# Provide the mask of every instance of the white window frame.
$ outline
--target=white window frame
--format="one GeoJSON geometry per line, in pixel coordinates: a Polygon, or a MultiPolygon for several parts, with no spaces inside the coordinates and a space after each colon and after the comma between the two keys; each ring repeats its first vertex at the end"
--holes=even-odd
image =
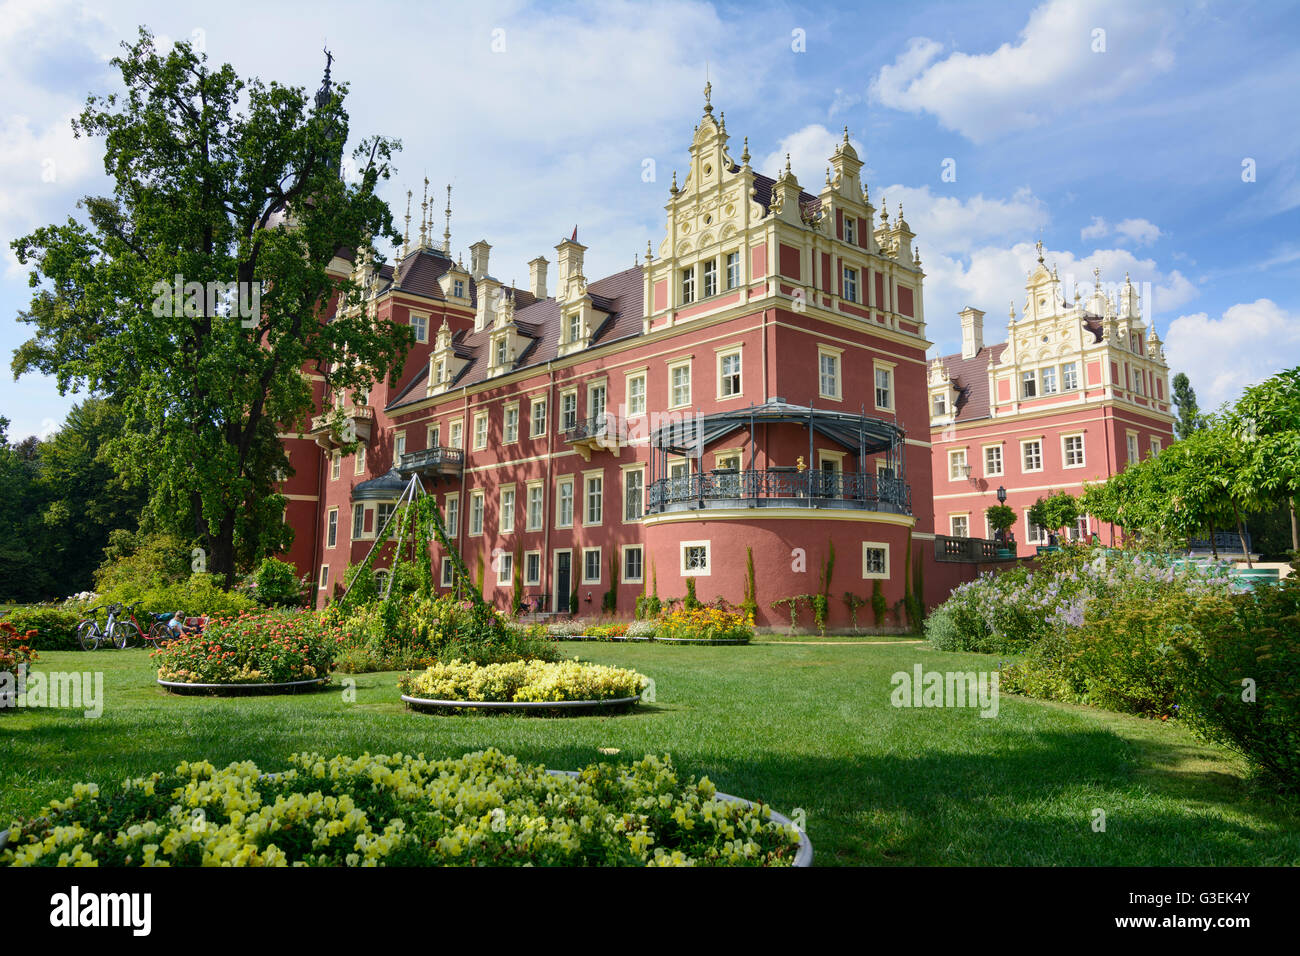
{"type": "Polygon", "coordinates": [[[350,517],[350,539],[353,541],[362,540],[365,536],[364,528],[365,508],[364,504],[358,502],[353,504],[350,517]]]}
{"type": "Polygon", "coordinates": [[[511,483],[500,486],[499,493],[499,533],[503,535],[513,534],[515,530],[516,509],[517,499],[515,485],[511,483]]]}
{"type": "Polygon", "coordinates": [[[967,538],[971,537],[970,528],[970,512],[964,512],[962,513],[951,513],[949,517],[950,533],[952,537],[967,538]],[[960,521],[964,526],[964,530],[959,533],[957,526],[960,521]]]}
{"type": "Polygon", "coordinates": [[[525,507],[526,511],[525,530],[530,532],[544,530],[545,524],[545,496],[544,481],[536,480],[526,483],[526,498],[525,507]]]}
{"type": "Polygon", "coordinates": [[[330,480],[338,480],[341,476],[341,465],[342,457],[338,452],[334,452],[331,459],[331,463],[330,480]]]}
{"type": "Polygon", "coordinates": [[[545,437],[547,430],[547,397],[532,398],[530,405],[530,438],[545,437]]]}
{"type": "Polygon", "coordinates": [[[1140,457],[1139,432],[1132,430],[1126,430],[1126,445],[1127,459],[1126,464],[1138,461],[1140,457]]]}
{"type": "Polygon", "coordinates": [[[966,448],[950,449],[948,453],[948,475],[950,481],[963,481],[969,476],[968,452],[966,448]]]}
{"type": "Polygon", "coordinates": [[[862,578],[869,580],[888,580],[890,576],[890,546],[887,542],[865,541],[862,544],[862,578]],[[884,551],[884,571],[869,570],[868,552],[872,550],[884,551]]]}
{"type": "Polygon", "coordinates": [[[365,472],[366,462],[366,446],[363,444],[358,446],[354,456],[354,476],[360,476],[365,472]]]}
{"type": "Polygon", "coordinates": [[[406,432],[403,430],[394,433],[394,464],[398,463],[401,457],[406,451],[406,432]]]}
{"type": "Polygon", "coordinates": [[[1040,371],[1039,377],[1041,386],[1041,394],[1044,396],[1056,394],[1060,391],[1058,386],[1059,382],[1058,371],[1055,366],[1044,366],[1040,371]]]}
{"type": "Polygon", "coordinates": [[[329,580],[330,566],[327,564],[321,564],[318,574],[318,590],[327,590],[329,586],[329,580]]]}
{"type": "Polygon", "coordinates": [[[510,551],[503,550],[496,556],[497,572],[497,582],[498,586],[507,585],[511,585],[514,571],[514,554],[510,551]]]}
{"type": "Polygon", "coordinates": [[[743,347],[728,347],[717,351],[717,400],[721,401],[739,398],[743,396],[743,347]],[[729,374],[725,372],[726,359],[736,358],[736,372],[729,374]],[[726,385],[734,377],[736,384],[735,391],[726,392],[726,385]]]}
{"type": "Polygon", "coordinates": [[[1003,446],[1001,443],[982,445],[984,458],[984,471],[985,477],[1002,477],[1005,473],[1005,456],[1003,446]],[[990,451],[996,451],[997,465],[997,470],[990,470],[990,459],[989,455],[990,451]]]}
{"type": "Polygon", "coordinates": [[[1047,545],[1049,530],[1032,523],[1029,517],[1029,508],[1024,509],[1025,537],[1026,543],[1033,545],[1047,545]],[[1040,533],[1038,536],[1034,536],[1033,529],[1038,528],[1040,533]]]}
{"type": "Polygon", "coordinates": [[[645,558],[644,545],[640,544],[626,544],[621,546],[621,583],[644,583],[645,558]],[[635,576],[629,575],[627,562],[628,554],[633,551],[639,552],[640,558],[640,574],[635,576]]]}
{"type": "Polygon", "coordinates": [[[693,265],[679,270],[679,281],[678,285],[680,305],[688,305],[696,301],[696,285],[695,266],[693,265]]]}
{"type": "Polygon", "coordinates": [[[1077,362],[1068,362],[1061,365],[1061,391],[1072,391],[1079,388],[1079,370],[1077,362]],[[1071,380],[1073,384],[1068,384],[1071,380]]]}
{"type": "Polygon", "coordinates": [[[691,407],[693,394],[692,362],[690,358],[668,362],[667,366],[669,391],[669,409],[687,408],[691,407]],[[680,385],[676,380],[677,371],[685,369],[685,397],[684,401],[677,401],[680,385]]]}
{"type": "Polygon", "coordinates": [[[717,257],[711,257],[701,262],[703,298],[709,298],[717,295],[719,290],[718,276],[719,272],[717,257]]]}
{"type": "Polygon", "coordinates": [[[700,577],[711,576],[711,540],[696,540],[694,541],[682,541],[679,546],[680,566],[680,572],[683,577],[700,577]],[[689,568],[687,564],[687,553],[689,549],[704,548],[704,566],[700,568],[689,568]]]}
{"type": "Polygon", "coordinates": [[[464,450],[464,422],[463,418],[452,419],[449,425],[449,447],[464,450]]]}
{"type": "Polygon", "coordinates": [[[446,494],[444,505],[444,523],[446,532],[449,538],[453,540],[458,536],[460,492],[446,494]]]}
{"type": "Polygon", "coordinates": [[[576,479],[574,475],[566,475],[557,479],[555,487],[556,505],[556,529],[572,528],[574,523],[576,504],[576,479]],[[569,493],[569,510],[568,521],[564,522],[563,491],[567,486],[569,493]]]}
{"type": "Polygon", "coordinates": [[[740,251],[734,250],[725,254],[726,274],[726,288],[728,291],[739,287],[742,279],[741,270],[740,251]]]}
{"type": "Polygon", "coordinates": [[[639,523],[645,515],[645,480],[646,470],[644,464],[639,466],[623,467],[622,472],[622,524],[639,523]],[[628,517],[629,493],[629,482],[632,476],[636,476],[640,483],[640,488],[638,496],[638,513],[633,517],[628,517]]]}
{"type": "Polygon", "coordinates": [[[1032,473],[1043,472],[1045,465],[1045,459],[1043,451],[1042,438],[1020,439],[1020,448],[1021,452],[1020,461],[1022,473],[1032,473]],[[1033,468],[1026,467],[1026,446],[1035,444],[1038,446],[1038,466],[1033,468]]]}
{"type": "Polygon", "coordinates": [[[873,359],[873,397],[876,409],[893,412],[896,405],[896,363],[890,363],[877,359],[873,359]],[[881,388],[879,384],[879,376],[883,371],[887,376],[887,383],[885,387],[887,394],[887,401],[884,405],[879,401],[881,388]]]}
{"type": "Polygon", "coordinates": [[[519,439],[520,409],[518,401],[503,406],[503,444],[517,443],[519,439]]]}
{"type": "Polygon", "coordinates": [[[855,268],[845,265],[842,268],[842,282],[843,292],[842,299],[849,302],[854,303],[858,303],[858,281],[859,271],[855,268]]]}
{"type": "Polygon", "coordinates": [[[604,470],[594,472],[583,472],[583,484],[584,494],[583,503],[584,527],[598,527],[603,524],[604,508],[604,470]],[[594,500],[592,494],[592,482],[599,481],[599,494],[594,500]],[[599,514],[593,521],[591,516],[593,499],[599,514]]]}
{"type": "Polygon", "coordinates": [[[1083,433],[1073,433],[1060,435],[1062,468],[1073,469],[1086,467],[1086,441],[1083,433]],[[1078,442],[1078,462],[1071,464],[1070,459],[1069,441],[1076,438],[1078,442]]]}
{"type": "Polygon", "coordinates": [[[447,556],[442,556],[440,563],[440,586],[444,588],[450,588],[454,586],[454,570],[451,558],[447,556]]]}
{"type": "Polygon", "coordinates": [[[472,450],[477,451],[486,450],[490,428],[489,415],[487,411],[473,413],[473,443],[472,450]]]}
{"type": "Polygon", "coordinates": [[[585,547],[581,548],[582,554],[581,585],[601,585],[603,574],[603,560],[602,547],[596,547],[585,547]],[[593,553],[597,555],[597,563],[598,575],[593,579],[588,576],[588,555],[593,553]]]}
{"type": "Polygon", "coordinates": [[[338,523],[339,509],[336,507],[329,509],[327,513],[327,548],[333,548],[337,546],[338,538],[338,523]]]}
{"type": "Polygon", "coordinates": [[[416,342],[424,344],[428,343],[428,328],[429,316],[415,312],[410,312],[408,315],[408,321],[413,331],[416,342]],[[419,324],[417,327],[417,320],[419,320],[419,324]]]}
{"type": "Polygon", "coordinates": [[[530,550],[523,553],[523,582],[525,586],[541,586],[542,571],[541,550],[530,550]],[[532,558],[536,558],[537,572],[535,577],[530,575],[529,565],[532,558]]]}
{"type": "Polygon", "coordinates": [[[1020,396],[1021,400],[1036,399],[1039,395],[1037,370],[1024,370],[1021,376],[1021,387],[1020,396]]]}
{"type": "Polygon", "coordinates": [[[842,359],[843,349],[819,344],[818,349],[817,371],[818,393],[820,398],[835,401],[843,401],[843,366],[842,359]],[[832,381],[833,391],[827,391],[826,386],[827,373],[824,366],[825,359],[829,359],[833,362],[832,381]]]}
{"type": "Polygon", "coordinates": [[[559,421],[559,432],[563,434],[576,428],[579,421],[578,404],[578,392],[576,388],[569,388],[560,392],[559,421]],[[572,406],[571,417],[569,411],[566,407],[570,401],[572,406]]]}
{"type": "Polygon", "coordinates": [[[467,530],[468,535],[472,537],[483,536],[485,524],[485,492],[481,490],[475,490],[470,492],[469,524],[467,530]]]}
{"type": "Polygon", "coordinates": [[[648,383],[647,376],[644,370],[627,373],[625,383],[627,418],[634,418],[645,414],[648,406],[648,383]],[[640,382],[640,393],[639,397],[635,394],[634,383],[640,382]]]}

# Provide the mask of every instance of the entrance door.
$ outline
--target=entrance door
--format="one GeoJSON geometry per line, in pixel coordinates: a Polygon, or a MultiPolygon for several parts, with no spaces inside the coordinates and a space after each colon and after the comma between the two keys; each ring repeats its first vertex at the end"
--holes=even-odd
{"type": "Polygon", "coordinates": [[[565,613],[570,612],[571,582],[571,551],[556,551],[555,558],[555,582],[556,593],[553,605],[558,612],[565,613]]]}

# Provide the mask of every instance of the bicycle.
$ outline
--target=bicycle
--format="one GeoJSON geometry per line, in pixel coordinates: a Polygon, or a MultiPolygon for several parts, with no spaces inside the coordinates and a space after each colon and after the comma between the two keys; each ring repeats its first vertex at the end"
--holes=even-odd
{"type": "MultiPolygon", "coordinates": [[[[117,604],[107,605],[108,616],[106,626],[101,627],[97,617],[89,617],[79,622],[76,632],[77,642],[84,651],[97,650],[102,642],[108,641],[119,649],[124,648],[127,636],[124,630],[120,642],[115,632],[116,617],[122,608],[117,604]]],[[[90,609],[86,614],[93,615],[106,606],[101,605],[90,609]]]]}
{"type": "Polygon", "coordinates": [[[116,621],[111,628],[116,644],[119,648],[124,648],[129,644],[133,633],[146,645],[150,643],[156,648],[165,645],[173,638],[166,622],[173,616],[165,613],[151,615],[154,619],[146,631],[137,619],[135,612],[142,604],[138,602],[130,605],[124,605],[121,609],[126,616],[116,621]],[[118,630],[123,632],[120,644],[116,640],[118,630]]]}

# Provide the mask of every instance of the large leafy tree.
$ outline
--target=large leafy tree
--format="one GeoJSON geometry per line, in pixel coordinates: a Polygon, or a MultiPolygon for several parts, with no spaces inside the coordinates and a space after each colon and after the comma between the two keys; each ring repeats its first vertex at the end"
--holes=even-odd
{"type": "Polygon", "coordinates": [[[313,101],[302,88],[239,79],[229,64],[213,69],[184,42],[162,55],[144,29],[115,61],[125,93],[91,98],[74,126],[76,134],[102,137],[114,195],[83,199],[84,218],[45,227],[12,243],[21,262],[32,266],[33,302],[19,320],[35,326],[35,336],[14,352],[15,376],[32,369],[54,375],[61,390],[85,389],[109,395],[122,407],[126,420],[110,452],[127,473],[149,479],[151,516],[160,524],[200,538],[208,552],[208,568],[232,583],[236,566],[284,548],[290,540],[275,482],[290,468],[277,432],[303,423],[314,408],[310,371],[334,389],[361,388],[399,369],[411,340],[409,329],[375,321],[361,306],[365,290],[326,269],[340,249],[365,249],[374,236],[398,240],[389,208],[374,192],[399,144],[378,135],[361,140],[354,153],[358,177],[345,183],[338,172],[349,129],[344,86],[326,82],[313,101]],[[210,296],[185,296],[183,308],[159,294],[179,276],[185,283],[237,283],[246,302],[260,289],[260,308],[248,319],[232,319],[228,304],[210,296]]]}
{"type": "Polygon", "coordinates": [[[1175,433],[1179,439],[1186,439],[1195,431],[1203,426],[1203,419],[1200,414],[1195,392],[1190,383],[1189,377],[1181,372],[1175,375],[1172,381],[1173,402],[1178,411],[1178,418],[1175,424],[1175,433]]]}
{"type": "Polygon", "coordinates": [[[1300,495],[1300,366],[1283,372],[1246,390],[1231,412],[1227,422],[1246,449],[1245,462],[1237,477],[1243,494],[1257,495],[1269,501],[1288,503],[1291,514],[1292,548],[1300,551],[1300,532],[1297,528],[1295,501],[1300,495]]]}
{"type": "Polygon", "coordinates": [[[51,575],[38,554],[40,536],[35,515],[39,515],[42,503],[42,492],[39,481],[39,444],[34,439],[11,445],[7,438],[8,419],[0,416],[0,600],[30,601],[43,597],[51,585],[51,575]]]}

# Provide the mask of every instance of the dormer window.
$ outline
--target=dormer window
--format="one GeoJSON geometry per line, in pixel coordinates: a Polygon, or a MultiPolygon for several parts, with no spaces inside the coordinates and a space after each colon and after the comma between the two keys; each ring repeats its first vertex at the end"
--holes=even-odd
{"type": "Polygon", "coordinates": [[[506,366],[508,357],[508,339],[502,338],[496,342],[496,365],[499,367],[506,366]]]}
{"type": "Polygon", "coordinates": [[[849,244],[856,244],[856,220],[847,216],[844,220],[844,241],[849,244]]]}
{"type": "Polygon", "coordinates": [[[568,318],[567,335],[567,341],[571,343],[581,340],[581,317],[580,313],[575,313],[568,318]]]}
{"type": "Polygon", "coordinates": [[[463,279],[456,279],[453,283],[453,293],[456,298],[465,298],[465,284],[463,279]]]}
{"type": "Polygon", "coordinates": [[[933,408],[932,415],[936,417],[942,416],[947,413],[947,405],[946,396],[942,393],[933,394],[932,406],[933,408]]]}
{"type": "Polygon", "coordinates": [[[445,362],[439,361],[435,364],[434,383],[435,385],[442,384],[445,377],[445,362]]]}

